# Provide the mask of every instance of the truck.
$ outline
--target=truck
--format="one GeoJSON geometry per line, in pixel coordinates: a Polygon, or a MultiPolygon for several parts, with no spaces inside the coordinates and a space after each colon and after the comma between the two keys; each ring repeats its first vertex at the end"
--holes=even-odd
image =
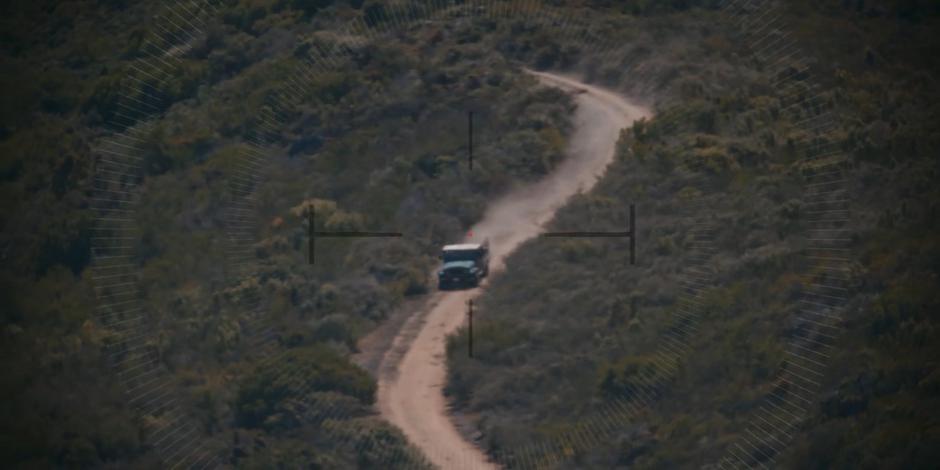
{"type": "Polygon", "coordinates": [[[477,287],[484,277],[488,276],[489,264],[489,244],[487,239],[480,243],[468,243],[447,245],[443,247],[440,257],[443,263],[437,273],[438,279],[438,286],[440,290],[447,290],[457,288],[477,287]]]}

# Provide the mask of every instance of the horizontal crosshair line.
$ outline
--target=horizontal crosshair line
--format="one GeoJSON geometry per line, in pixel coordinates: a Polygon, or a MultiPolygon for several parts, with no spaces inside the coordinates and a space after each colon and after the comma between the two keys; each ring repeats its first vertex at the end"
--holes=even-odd
{"type": "Polygon", "coordinates": [[[321,232],[320,232],[316,231],[312,234],[318,237],[402,237],[403,234],[399,232],[374,232],[352,231],[321,232]]]}

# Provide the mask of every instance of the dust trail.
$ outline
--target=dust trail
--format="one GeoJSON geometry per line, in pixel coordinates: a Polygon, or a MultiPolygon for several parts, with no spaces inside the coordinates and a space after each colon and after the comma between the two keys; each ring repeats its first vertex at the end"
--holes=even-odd
{"type": "MultiPolygon", "coordinates": [[[[479,289],[473,290],[435,294],[425,311],[415,311],[395,339],[380,368],[378,398],[378,407],[384,417],[403,431],[413,445],[419,448],[431,462],[442,468],[475,469],[496,468],[479,448],[462,438],[450,418],[443,390],[446,377],[445,339],[465,322],[465,303],[479,294],[479,289]]],[[[648,110],[630,103],[619,95],[563,76],[527,70],[544,85],[559,88],[573,93],[578,108],[573,120],[574,129],[569,141],[565,160],[543,180],[507,194],[492,203],[481,221],[471,229],[475,239],[489,238],[491,245],[491,274],[503,270],[506,256],[524,241],[537,235],[559,207],[573,194],[591,189],[613,158],[620,130],[631,125],[633,121],[650,115],[648,110]]]]}

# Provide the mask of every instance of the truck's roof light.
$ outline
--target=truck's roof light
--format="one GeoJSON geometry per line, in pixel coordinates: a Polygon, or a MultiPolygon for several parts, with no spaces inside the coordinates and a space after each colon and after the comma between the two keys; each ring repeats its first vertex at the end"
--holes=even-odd
{"type": "Polygon", "coordinates": [[[443,251],[460,250],[479,250],[482,245],[480,244],[456,244],[452,245],[447,245],[443,247],[443,251]]]}

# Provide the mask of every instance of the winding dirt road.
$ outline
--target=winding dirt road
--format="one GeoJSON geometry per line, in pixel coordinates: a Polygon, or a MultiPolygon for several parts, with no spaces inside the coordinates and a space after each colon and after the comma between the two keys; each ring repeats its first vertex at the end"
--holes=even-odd
{"type": "MultiPolygon", "coordinates": [[[[442,390],[446,379],[445,338],[464,323],[467,300],[479,295],[479,289],[434,294],[423,308],[409,316],[382,358],[379,368],[378,408],[384,417],[403,431],[413,445],[420,449],[433,464],[446,469],[479,469],[496,468],[480,449],[463,438],[452,422],[442,390]]],[[[612,160],[620,130],[631,125],[633,121],[649,115],[648,110],[631,104],[618,95],[559,75],[529,71],[544,85],[572,91],[578,107],[573,121],[574,131],[569,140],[566,158],[555,171],[540,182],[507,194],[492,204],[481,221],[471,229],[475,239],[489,238],[491,245],[491,274],[503,270],[505,257],[522,242],[537,235],[559,207],[578,190],[589,191],[612,160]]]]}

